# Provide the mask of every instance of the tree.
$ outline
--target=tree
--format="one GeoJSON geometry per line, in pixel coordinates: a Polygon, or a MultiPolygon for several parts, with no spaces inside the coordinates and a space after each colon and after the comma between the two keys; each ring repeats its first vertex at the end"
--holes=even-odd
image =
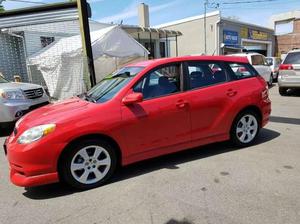
{"type": "Polygon", "coordinates": [[[4,12],[5,10],[3,6],[3,5],[0,4],[0,13],[4,12]]]}

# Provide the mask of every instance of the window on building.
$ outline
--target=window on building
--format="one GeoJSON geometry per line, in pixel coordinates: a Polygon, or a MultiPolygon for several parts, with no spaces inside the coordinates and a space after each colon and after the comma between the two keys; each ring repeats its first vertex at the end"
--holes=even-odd
{"type": "Polygon", "coordinates": [[[163,58],[167,56],[166,53],[166,43],[164,42],[160,42],[160,56],[163,58]]]}
{"type": "Polygon", "coordinates": [[[224,70],[219,64],[215,63],[211,63],[207,62],[208,63],[202,62],[189,62],[188,65],[189,79],[189,83],[190,89],[192,89],[213,85],[224,82],[228,79],[226,79],[226,74],[224,70]]]}
{"type": "Polygon", "coordinates": [[[49,45],[55,41],[55,38],[53,37],[49,37],[41,36],[40,39],[42,48],[43,48],[49,45]]]}
{"type": "Polygon", "coordinates": [[[144,99],[148,99],[167,95],[175,93],[180,91],[180,65],[168,65],[155,70],[154,70],[146,75],[144,77],[137,85],[133,88],[134,92],[141,92],[143,95],[144,99]]]}

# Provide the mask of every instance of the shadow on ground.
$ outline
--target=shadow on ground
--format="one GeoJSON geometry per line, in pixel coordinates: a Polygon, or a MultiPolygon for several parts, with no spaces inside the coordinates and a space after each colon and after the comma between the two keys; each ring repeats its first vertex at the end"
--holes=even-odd
{"type": "MultiPolygon", "coordinates": [[[[195,148],[172,154],[136,163],[119,169],[115,175],[108,184],[110,184],[131,178],[133,178],[161,169],[179,169],[179,165],[188,162],[208,158],[206,157],[216,156],[220,154],[227,153],[236,150],[251,150],[251,148],[243,148],[239,149],[232,147],[227,141],[222,143],[217,143],[195,148]]],[[[25,188],[24,196],[36,200],[42,200],[52,198],[59,197],[81,192],[73,190],[62,184],[56,183],[58,184],[54,184],[37,187],[29,188],[25,188]]],[[[262,129],[255,144],[255,146],[272,140],[280,136],[280,133],[272,130],[266,129],[262,129]]]]}
{"type": "Polygon", "coordinates": [[[290,118],[286,117],[274,116],[270,116],[270,122],[280,123],[289,124],[300,125],[300,119],[298,118],[290,118]]]}

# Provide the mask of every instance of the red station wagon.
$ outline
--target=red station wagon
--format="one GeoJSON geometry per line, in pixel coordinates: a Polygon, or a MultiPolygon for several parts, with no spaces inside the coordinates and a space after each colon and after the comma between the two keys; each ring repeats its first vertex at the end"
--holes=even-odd
{"type": "Polygon", "coordinates": [[[15,185],[29,187],[63,181],[76,188],[87,189],[99,186],[110,178],[118,165],[122,166],[154,157],[206,144],[230,140],[237,145],[242,147],[250,145],[256,138],[260,129],[267,124],[271,110],[271,104],[266,83],[252,66],[248,62],[246,58],[222,56],[188,56],[184,57],[170,58],[141,62],[127,66],[105,78],[97,85],[85,94],[62,102],[43,107],[28,114],[17,123],[14,132],[6,141],[4,148],[9,160],[11,180],[15,185]]]}

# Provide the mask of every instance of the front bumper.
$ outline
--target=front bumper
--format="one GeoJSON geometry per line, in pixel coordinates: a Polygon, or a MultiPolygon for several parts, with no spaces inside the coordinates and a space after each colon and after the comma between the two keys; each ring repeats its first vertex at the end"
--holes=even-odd
{"type": "Polygon", "coordinates": [[[30,187],[47,184],[54,183],[59,181],[59,176],[57,170],[57,162],[61,151],[64,147],[64,145],[55,143],[51,143],[51,140],[45,141],[45,139],[26,145],[22,145],[17,143],[13,133],[6,141],[4,146],[4,150],[7,155],[9,163],[10,169],[10,178],[12,183],[18,186],[25,187],[30,187]]]}
{"type": "Polygon", "coordinates": [[[49,104],[49,98],[46,96],[41,97],[41,98],[33,100],[12,101],[10,101],[4,102],[0,104],[0,123],[4,123],[16,121],[18,119],[22,116],[31,111],[45,105],[49,104]]]}

